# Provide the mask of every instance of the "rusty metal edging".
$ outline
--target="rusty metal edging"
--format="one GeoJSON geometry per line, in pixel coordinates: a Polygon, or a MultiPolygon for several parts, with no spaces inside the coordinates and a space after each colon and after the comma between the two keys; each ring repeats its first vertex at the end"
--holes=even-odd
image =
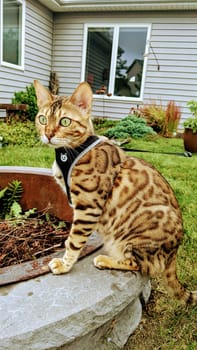
{"type": "MultiPolygon", "coordinates": [[[[48,265],[49,261],[53,258],[62,256],[65,249],[63,249],[60,251],[52,254],[38,259],[6,267],[0,268],[0,286],[4,286],[10,284],[27,280],[46,274],[50,272],[48,265]]],[[[100,248],[102,244],[100,240],[95,239],[93,244],[87,244],[84,248],[80,256],[80,259],[94,252],[100,248]]]]}

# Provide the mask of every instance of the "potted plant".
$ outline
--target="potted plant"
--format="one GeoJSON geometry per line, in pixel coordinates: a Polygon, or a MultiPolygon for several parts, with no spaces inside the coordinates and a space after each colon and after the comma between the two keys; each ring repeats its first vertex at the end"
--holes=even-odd
{"type": "Polygon", "coordinates": [[[192,100],[187,103],[187,104],[193,116],[193,117],[188,118],[183,124],[185,129],[183,134],[184,144],[185,150],[193,153],[197,152],[197,101],[192,100]]]}

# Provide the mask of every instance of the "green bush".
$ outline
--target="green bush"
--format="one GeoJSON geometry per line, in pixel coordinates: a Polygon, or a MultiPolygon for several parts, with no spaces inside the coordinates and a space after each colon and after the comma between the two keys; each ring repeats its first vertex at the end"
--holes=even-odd
{"type": "Polygon", "coordinates": [[[14,98],[12,98],[12,104],[26,104],[29,106],[27,111],[26,114],[28,120],[34,121],[36,115],[38,111],[36,94],[35,91],[33,84],[30,84],[32,85],[26,87],[26,91],[15,92],[14,94],[14,98]]]}
{"type": "Polygon", "coordinates": [[[151,127],[147,126],[146,121],[142,118],[140,118],[134,115],[128,115],[128,116],[122,119],[116,126],[109,129],[105,132],[105,136],[112,138],[123,139],[131,137],[134,138],[138,138],[143,137],[149,134],[153,135],[156,134],[151,127]]]}
{"type": "Polygon", "coordinates": [[[8,124],[4,122],[0,122],[0,136],[2,137],[3,141],[3,145],[18,145],[31,147],[38,143],[39,139],[34,123],[28,120],[27,121],[19,122],[13,121],[12,120],[10,124],[8,124]]]}
{"type": "Polygon", "coordinates": [[[99,117],[93,118],[93,123],[94,129],[97,133],[97,131],[101,132],[99,131],[104,131],[109,128],[116,126],[119,121],[105,118],[99,117]]]}

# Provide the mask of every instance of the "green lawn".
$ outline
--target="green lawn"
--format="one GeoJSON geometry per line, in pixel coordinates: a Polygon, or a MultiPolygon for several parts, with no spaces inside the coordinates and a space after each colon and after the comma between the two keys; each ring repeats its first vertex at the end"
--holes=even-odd
{"type": "Polygon", "coordinates": [[[4,147],[0,149],[0,165],[13,166],[30,166],[50,168],[52,165],[54,157],[54,150],[46,146],[43,146],[39,144],[34,147],[16,146],[10,146],[4,147]]]}
{"type": "MultiPolygon", "coordinates": [[[[185,238],[182,245],[179,250],[178,259],[178,273],[180,280],[187,284],[191,290],[197,288],[197,153],[190,158],[182,156],[170,155],[155,153],[148,153],[130,152],[131,155],[145,159],[155,166],[163,175],[171,185],[174,190],[181,207],[184,223],[185,238]]],[[[154,293],[148,307],[153,309],[150,315],[144,312],[142,322],[135,333],[129,340],[128,344],[125,346],[125,350],[135,349],[136,350],[152,350],[156,349],[171,350],[180,350],[182,349],[193,350],[197,348],[197,307],[186,307],[169,297],[161,286],[153,280],[153,285],[154,293]]],[[[54,151],[46,146],[38,145],[32,148],[16,146],[8,146],[0,149],[0,165],[36,166],[37,167],[51,167],[54,157],[54,151]]],[[[134,140],[129,143],[128,147],[156,152],[173,152],[184,153],[184,148],[182,139],[166,139],[158,137],[134,140]]]]}

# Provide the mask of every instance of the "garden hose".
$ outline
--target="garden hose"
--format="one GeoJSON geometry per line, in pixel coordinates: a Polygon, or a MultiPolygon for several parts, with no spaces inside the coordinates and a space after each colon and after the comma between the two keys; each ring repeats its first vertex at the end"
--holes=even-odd
{"type": "Polygon", "coordinates": [[[121,149],[128,152],[132,152],[151,153],[159,154],[170,155],[174,155],[188,157],[192,157],[192,153],[188,151],[182,152],[184,153],[170,152],[163,152],[153,151],[145,150],[133,149],[122,147],[121,148],[121,149]]]}

